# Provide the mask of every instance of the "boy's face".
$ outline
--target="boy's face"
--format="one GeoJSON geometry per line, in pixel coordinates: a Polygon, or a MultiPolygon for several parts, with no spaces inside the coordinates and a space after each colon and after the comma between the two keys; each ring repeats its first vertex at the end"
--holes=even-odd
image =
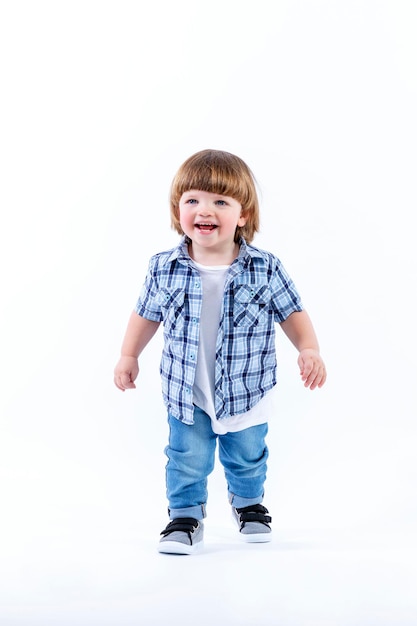
{"type": "Polygon", "coordinates": [[[234,243],[236,227],[245,225],[246,219],[241,214],[242,208],[240,203],[231,197],[199,190],[190,190],[183,193],[179,202],[179,217],[182,230],[192,240],[193,248],[202,247],[208,252],[212,250],[218,252],[229,249],[234,243]]]}

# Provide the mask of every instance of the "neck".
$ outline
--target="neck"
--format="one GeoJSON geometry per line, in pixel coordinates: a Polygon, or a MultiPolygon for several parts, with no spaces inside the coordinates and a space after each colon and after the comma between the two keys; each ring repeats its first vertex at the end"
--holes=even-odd
{"type": "Polygon", "coordinates": [[[219,265],[231,265],[237,257],[239,253],[239,245],[234,242],[230,248],[220,250],[197,247],[191,241],[188,245],[189,254],[191,258],[202,265],[214,266],[219,265]]]}

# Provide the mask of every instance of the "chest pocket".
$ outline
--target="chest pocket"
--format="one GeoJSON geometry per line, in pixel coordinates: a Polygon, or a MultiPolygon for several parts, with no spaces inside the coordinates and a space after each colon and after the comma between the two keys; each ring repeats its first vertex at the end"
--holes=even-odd
{"type": "Polygon", "coordinates": [[[270,298],[270,293],[268,285],[256,285],[244,284],[235,286],[234,290],[233,319],[234,326],[246,327],[250,327],[267,324],[268,314],[270,298]]]}
{"type": "Polygon", "coordinates": [[[158,294],[158,300],[161,307],[163,322],[166,332],[171,333],[182,329],[184,324],[185,317],[184,312],[185,293],[183,289],[178,288],[174,289],[161,288],[158,294]]]}

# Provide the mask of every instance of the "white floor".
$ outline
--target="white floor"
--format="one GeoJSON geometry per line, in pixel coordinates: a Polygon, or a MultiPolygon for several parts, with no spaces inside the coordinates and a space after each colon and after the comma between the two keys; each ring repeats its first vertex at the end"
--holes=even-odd
{"type": "Polygon", "coordinates": [[[94,529],[90,519],[80,520],[74,529],[48,526],[46,510],[42,519],[21,521],[21,529],[36,528],[31,537],[15,532],[11,542],[3,541],[0,587],[0,623],[4,626],[110,626],[184,624],[217,625],[303,626],[415,626],[417,622],[417,544],[412,535],[371,533],[369,528],[355,531],[288,530],[275,524],[274,540],[269,544],[242,544],[231,519],[220,520],[221,507],[216,508],[206,522],[205,548],[200,554],[193,556],[160,555],[156,549],[161,522],[152,510],[143,510],[140,524],[127,520],[120,525],[116,517],[94,529]]]}

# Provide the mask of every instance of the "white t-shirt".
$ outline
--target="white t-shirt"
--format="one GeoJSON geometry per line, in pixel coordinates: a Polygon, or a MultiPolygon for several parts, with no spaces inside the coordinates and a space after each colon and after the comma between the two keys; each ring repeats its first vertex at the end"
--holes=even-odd
{"type": "Polygon", "coordinates": [[[203,295],[200,324],[200,334],[196,368],[196,373],[193,390],[193,403],[206,412],[211,418],[213,431],[217,434],[224,434],[228,432],[236,432],[252,426],[266,423],[270,414],[274,409],[273,399],[275,388],[271,389],[254,407],[247,412],[219,420],[216,418],[214,402],[214,380],[216,343],[221,315],[225,280],[229,266],[205,266],[193,261],[201,276],[203,295]]]}

